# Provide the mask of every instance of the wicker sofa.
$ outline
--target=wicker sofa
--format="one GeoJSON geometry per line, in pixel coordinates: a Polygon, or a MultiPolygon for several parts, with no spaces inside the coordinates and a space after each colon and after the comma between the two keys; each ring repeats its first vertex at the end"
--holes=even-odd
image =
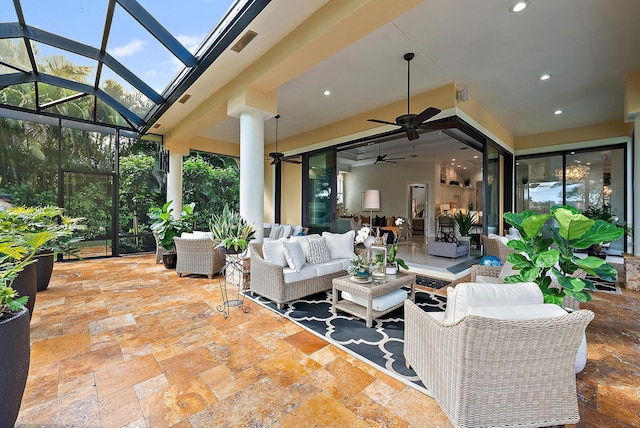
{"type": "Polygon", "coordinates": [[[213,278],[214,275],[218,274],[225,264],[225,254],[213,245],[212,238],[205,232],[191,234],[184,234],[180,237],[174,237],[174,241],[177,255],[176,270],[177,275],[190,274],[207,275],[208,278],[213,278]]]}
{"type": "MultiPolygon", "coordinates": [[[[331,238],[333,236],[344,235],[343,241],[348,247],[343,248],[340,252],[331,251],[331,259],[327,262],[316,264],[307,263],[298,271],[288,266],[286,261],[282,263],[275,263],[268,261],[262,243],[250,243],[250,249],[251,263],[250,267],[251,283],[251,293],[260,295],[274,302],[279,309],[283,309],[285,303],[316,293],[331,289],[333,279],[347,274],[346,269],[354,255],[353,242],[354,232],[350,231],[344,234],[333,234],[323,233],[323,237],[331,238]],[[335,257],[339,255],[345,257],[335,257]]],[[[289,240],[321,239],[320,235],[312,235],[307,237],[293,237],[289,240]]],[[[331,245],[328,250],[332,250],[331,245]]]]}
{"type": "MultiPolygon", "coordinates": [[[[568,314],[556,305],[518,302],[512,305],[467,307],[465,314],[453,313],[453,321],[446,314],[426,312],[407,299],[405,303],[405,337],[404,354],[408,365],[412,367],[455,427],[498,426],[551,426],[577,423],[579,418],[574,367],[585,329],[594,316],[591,311],[581,310],[568,314]],[[532,317],[532,312],[541,316],[532,317]]],[[[536,285],[531,283],[519,298],[514,294],[509,295],[517,286],[505,288],[507,298],[540,301],[542,295],[534,297],[536,285]]],[[[470,301],[477,301],[484,288],[491,289],[491,284],[470,284],[475,289],[465,297],[470,301]]],[[[487,297],[485,304],[495,305],[502,293],[499,285],[494,285],[496,294],[487,297]]],[[[448,300],[447,309],[451,305],[461,309],[455,302],[448,300]]]]}

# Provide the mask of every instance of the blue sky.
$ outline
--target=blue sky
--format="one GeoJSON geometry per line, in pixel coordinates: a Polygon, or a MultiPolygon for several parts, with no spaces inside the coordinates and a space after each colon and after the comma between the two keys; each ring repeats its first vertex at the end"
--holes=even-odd
{"type": "MultiPolygon", "coordinates": [[[[169,52],[122,8],[117,4],[107,47],[108,52],[157,91],[161,92],[183,67],[182,63],[169,52]]],[[[22,8],[27,24],[95,47],[100,49],[108,0],[22,0],[22,8]]],[[[195,49],[220,20],[235,0],[139,0],[140,4],[146,9],[188,49],[195,54],[195,49]]],[[[15,22],[16,18],[12,0],[0,0],[0,22],[15,22]]],[[[93,61],[70,55],[66,55],[77,65],[96,65],[93,61]]],[[[39,48],[42,55],[58,54],[61,52],[42,44],[39,48]]],[[[131,86],[126,82],[118,79],[127,90],[131,86]]],[[[106,72],[107,78],[116,78],[113,73],[106,72]]]]}

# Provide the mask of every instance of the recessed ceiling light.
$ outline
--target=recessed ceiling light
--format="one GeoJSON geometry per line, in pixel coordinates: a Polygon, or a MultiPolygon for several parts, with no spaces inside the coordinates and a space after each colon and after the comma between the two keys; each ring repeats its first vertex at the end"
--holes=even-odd
{"type": "Polygon", "coordinates": [[[324,96],[329,96],[331,95],[331,91],[329,90],[324,90],[323,93],[324,96]]]}
{"type": "Polygon", "coordinates": [[[546,80],[550,79],[551,75],[549,74],[542,74],[539,78],[539,80],[543,81],[546,80]]]}
{"type": "Polygon", "coordinates": [[[522,11],[529,5],[529,1],[527,0],[520,0],[510,7],[509,11],[513,13],[517,13],[522,11]]]}
{"type": "Polygon", "coordinates": [[[478,155],[474,155],[474,159],[477,159],[478,157],[478,155]]]}
{"type": "Polygon", "coordinates": [[[554,115],[559,115],[563,113],[563,111],[559,109],[555,111],[554,110],[554,115]]]}
{"type": "Polygon", "coordinates": [[[452,158],[452,162],[455,162],[456,159],[454,158],[452,158]]]}
{"type": "Polygon", "coordinates": [[[451,165],[454,165],[456,163],[452,162],[451,161],[451,165]]]}

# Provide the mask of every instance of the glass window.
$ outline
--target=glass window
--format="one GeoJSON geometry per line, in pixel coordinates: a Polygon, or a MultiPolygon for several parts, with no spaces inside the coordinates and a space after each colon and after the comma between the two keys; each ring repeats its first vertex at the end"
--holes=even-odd
{"type": "Polygon", "coordinates": [[[556,171],[560,171],[562,175],[562,155],[552,156],[545,155],[544,157],[536,158],[519,159],[516,165],[516,211],[530,210],[540,214],[549,212],[551,206],[563,204],[563,187],[562,176],[558,179],[556,171]]]}
{"type": "MultiPolygon", "coordinates": [[[[32,71],[32,69],[24,42],[22,39],[0,39],[0,59],[6,63],[28,72],[32,71]]],[[[8,67],[4,67],[10,70],[9,72],[13,73],[17,71],[8,67]]]]}

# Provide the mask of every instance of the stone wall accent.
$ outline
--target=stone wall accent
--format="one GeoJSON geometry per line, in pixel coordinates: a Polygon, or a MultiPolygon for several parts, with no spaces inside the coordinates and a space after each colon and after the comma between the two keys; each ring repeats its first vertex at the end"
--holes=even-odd
{"type": "Polygon", "coordinates": [[[620,280],[621,287],[632,290],[640,291],[640,257],[634,255],[630,253],[623,253],[624,263],[624,278],[620,280]]]}

